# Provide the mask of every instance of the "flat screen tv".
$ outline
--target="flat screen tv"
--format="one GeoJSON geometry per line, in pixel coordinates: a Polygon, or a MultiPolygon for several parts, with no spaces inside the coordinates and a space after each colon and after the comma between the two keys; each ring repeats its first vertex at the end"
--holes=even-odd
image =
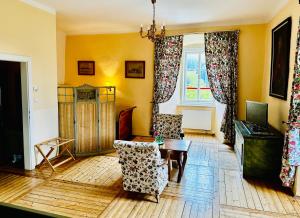
{"type": "Polygon", "coordinates": [[[246,121],[248,121],[256,124],[263,127],[267,127],[268,125],[268,105],[269,104],[260,102],[246,100],[246,121]]]}

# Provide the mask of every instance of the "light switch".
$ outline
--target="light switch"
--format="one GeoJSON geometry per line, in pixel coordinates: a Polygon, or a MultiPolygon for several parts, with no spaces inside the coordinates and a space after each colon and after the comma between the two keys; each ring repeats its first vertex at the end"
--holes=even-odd
{"type": "Polygon", "coordinates": [[[33,86],[33,90],[34,92],[38,92],[39,88],[38,86],[33,86]]]}

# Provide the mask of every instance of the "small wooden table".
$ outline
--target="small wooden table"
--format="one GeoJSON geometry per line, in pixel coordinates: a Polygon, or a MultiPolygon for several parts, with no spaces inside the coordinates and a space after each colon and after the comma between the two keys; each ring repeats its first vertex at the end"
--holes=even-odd
{"type": "Polygon", "coordinates": [[[40,152],[43,157],[43,159],[40,164],[37,165],[37,168],[38,167],[42,166],[45,162],[49,164],[53,171],[55,171],[55,168],[73,159],[74,160],[75,160],[74,156],[72,154],[69,149],[71,144],[74,140],[75,139],[65,139],[58,137],[59,138],[54,138],[40,143],[35,145],[35,146],[39,152],[40,152]],[[53,165],[51,162],[52,161],[57,158],[61,157],[64,152],[66,152],[68,153],[70,157],[53,165]],[[51,159],[51,161],[50,162],[49,157],[55,149],[55,148],[60,149],[58,148],[62,146],[64,146],[61,151],[57,151],[59,152],[57,156],[51,159]],[[50,149],[48,153],[46,155],[41,148],[42,145],[46,145],[50,147],[50,149]]]}
{"type": "MultiPolygon", "coordinates": [[[[165,139],[164,142],[164,144],[159,148],[161,153],[162,158],[164,158],[167,154],[168,151],[171,151],[170,159],[175,160],[177,161],[179,170],[177,181],[179,183],[180,183],[184,170],[186,163],[187,159],[187,155],[192,142],[193,141],[188,140],[170,139],[165,139]]],[[[171,167],[170,163],[168,163],[168,168],[169,178],[170,180],[171,167]]]]}

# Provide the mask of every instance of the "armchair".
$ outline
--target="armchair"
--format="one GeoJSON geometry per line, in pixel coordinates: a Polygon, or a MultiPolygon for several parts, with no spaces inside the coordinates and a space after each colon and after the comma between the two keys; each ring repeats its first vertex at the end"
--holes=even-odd
{"type": "MultiPolygon", "coordinates": [[[[184,135],[184,133],[182,131],[182,121],[183,115],[181,114],[158,114],[157,117],[157,131],[166,139],[183,139],[184,135]]],[[[170,172],[172,167],[176,168],[178,167],[177,162],[176,160],[170,160],[169,163],[170,172]]]]}
{"type": "Polygon", "coordinates": [[[164,137],[162,138],[173,139],[181,139],[185,136],[184,135],[182,132],[182,119],[183,115],[179,114],[158,114],[157,117],[157,127],[156,131],[157,131],[164,137]]]}
{"type": "Polygon", "coordinates": [[[155,195],[158,204],[160,194],[161,194],[168,182],[168,169],[169,153],[167,156],[167,161],[161,160],[161,155],[157,143],[124,141],[120,140],[115,140],[114,147],[117,151],[119,156],[119,162],[121,166],[123,177],[123,189],[127,191],[151,194],[155,195]]]}

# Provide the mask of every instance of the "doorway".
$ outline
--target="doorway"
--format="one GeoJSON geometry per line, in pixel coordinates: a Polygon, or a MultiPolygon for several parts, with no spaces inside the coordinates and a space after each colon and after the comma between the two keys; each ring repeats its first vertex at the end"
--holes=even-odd
{"type": "Polygon", "coordinates": [[[5,61],[0,61],[0,165],[10,166],[24,169],[24,155],[23,126],[22,103],[22,97],[21,74],[21,62],[5,61]]]}

